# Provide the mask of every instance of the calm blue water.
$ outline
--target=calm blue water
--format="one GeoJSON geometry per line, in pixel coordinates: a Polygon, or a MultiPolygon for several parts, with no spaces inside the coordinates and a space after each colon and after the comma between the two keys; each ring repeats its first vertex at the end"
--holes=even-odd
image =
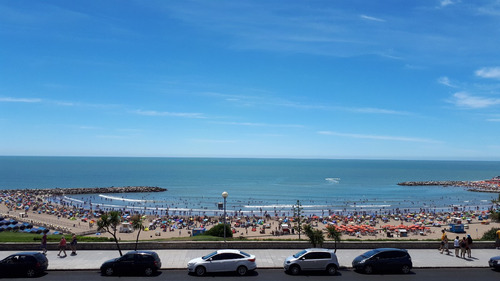
{"type": "Polygon", "coordinates": [[[471,192],[455,187],[401,187],[396,184],[403,181],[436,180],[476,180],[487,179],[500,175],[500,162],[450,161],[347,160],[262,159],[180,158],[123,158],[101,157],[0,157],[0,189],[132,186],[158,186],[167,188],[168,192],[144,194],[116,194],[72,196],[64,200],[78,204],[98,204],[102,207],[112,206],[151,210],[188,211],[211,214],[217,211],[217,203],[222,201],[221,192],[228,191],[227,207],[228,211],[256,212],[265,211],[282,214],[290,212],[291,206],[299,200],[307,212],[320,215],[333,211],[385,211],[397,208],[417,210],[421,208],[433,209],[450,209],[451,205],[463,208],[486,208],[491,200],[498,198],[497,194],[471,192]]]}

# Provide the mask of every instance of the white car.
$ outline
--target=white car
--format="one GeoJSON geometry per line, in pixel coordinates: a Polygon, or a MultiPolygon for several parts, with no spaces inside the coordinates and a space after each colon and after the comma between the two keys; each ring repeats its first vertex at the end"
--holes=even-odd
{"type": "Polygon", "coordinates": [[[255,256],[238,250],[227,249],[225,250],[219,250],[202,257],[193,259],[188,262],[187,266],[189,273],[194,273],[199,276],[203,276],[206,272],[230,272],[234,271],[240,275],[246,275],[248,271],[252,271],[257,268],[255,256]]]}

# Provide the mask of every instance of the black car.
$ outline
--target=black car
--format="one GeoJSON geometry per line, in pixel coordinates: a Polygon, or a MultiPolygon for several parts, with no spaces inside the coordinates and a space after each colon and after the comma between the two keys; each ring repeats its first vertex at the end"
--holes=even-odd
{"type": "Polygon", "coordinates": [[[33,277],[37,275],[41,274],[47,270],[48,265],[48,261],[46,257],[42,254],[38,252],[22,252],[13,254],[0,261],[0,274],[5,275],[23,275],[29,277],[33,277]]]}
{"type": "Polygon", "coordinates": [[[109,276],[115,274],[123,275],[124,274],[143,274],[149,276],[158,271],[161,267],[161,262],[159,257],[157,253],[152,251],[131,251],[120,257],[109,260],[103,263],[100,268],[101,274],[109,276]]]}
{"type": "Polygon", "coordinates": [[[363,271],[368,274],[369,274],[375,271],[399,271],[406,274],[410,272],[412,268],[412,261],[410,256],[407,251],[403,249],[389,248],[379,248],[367,252],[355,258],[352,263],[353,268],[357,271],[363,271]]]}

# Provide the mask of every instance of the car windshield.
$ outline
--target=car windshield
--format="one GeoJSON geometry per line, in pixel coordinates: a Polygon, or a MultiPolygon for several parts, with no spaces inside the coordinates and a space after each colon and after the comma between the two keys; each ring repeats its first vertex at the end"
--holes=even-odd
{"type": "Polygon", "coordinates": [[[306,250],[303,250],[299,252],[292,256],[295,258],[297,258],[301,256],[307,252],[306,250]]]}
{"type": "Polygon", "coordinates": [[[380,251],[376,250],[372,250],[367,252],[363,253],[365,254],[360,255],[365,258],[368,258],[378,253],[380,251]]]}
{"type": "Polygon", "coordinates": [[[206,260],[217,254],[217,251],[213,252],[207,255],[202,257],[203,260],[206,260]]]}

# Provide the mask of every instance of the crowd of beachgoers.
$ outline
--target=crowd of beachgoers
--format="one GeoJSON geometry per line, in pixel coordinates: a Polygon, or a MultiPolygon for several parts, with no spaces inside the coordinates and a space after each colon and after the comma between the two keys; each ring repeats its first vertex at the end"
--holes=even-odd
{"type": "MultiPolygon", "coordinates": [[[[384,237],[410,237],[414,239],[421,239],[438,238],[441,229],[449,227],[449,224],[462,224],[477,237],[493,227],[499,227],[500,224],[490,222],[489,217],[490,210],[477,207],[468,207],[446,212],[436,212],[429,209],[421,209],[414,211],[403,209],[386,210],[382,212],[352,211],[347,214],[330,212],[325,215],[319,215],[309,214],[304,216],[305,223],[321,229],[328,227],[335,227],[345,236],[362,239],[376,239],[384,237]]],[[[82,235],[95,235],[98,231],[95,224],[103,212],[111,211],[108,209],[88,209],[69,203],[56,204],[43,195],[37,195],[26,191],[1,191],[0,196],[0,214],[6,217],[15,218],[20,221],[29,223],[55,231],[66,233],[76,233],[82,235]]],[[[193,235],[195,229],[207,229],[223,221],[223,216],[196,216],[187,212],[176,214],[153,214],[145,215],[136,210],[117,209],[120,213],[124,223],[130,220],[131,216],[135,214],[143,215],[145,231],[141,235],[140,239],[163,238],[193,235]]],[[[226,221],[230,223],[235,236],[258,238],[269,238],[274,236],[291,235],[292,240],[297,234],[292,227],[295,223],[293,216],[265,213],[261,214],[257,211],[251,215],[234,212],[226,212],[226,221]]],[[[121,240],[134,240],[136,236],[127,236],[131,233],[119,233],[121,240]]],[[[492,202],[490,208],[496,207],[492,202]]]]}

